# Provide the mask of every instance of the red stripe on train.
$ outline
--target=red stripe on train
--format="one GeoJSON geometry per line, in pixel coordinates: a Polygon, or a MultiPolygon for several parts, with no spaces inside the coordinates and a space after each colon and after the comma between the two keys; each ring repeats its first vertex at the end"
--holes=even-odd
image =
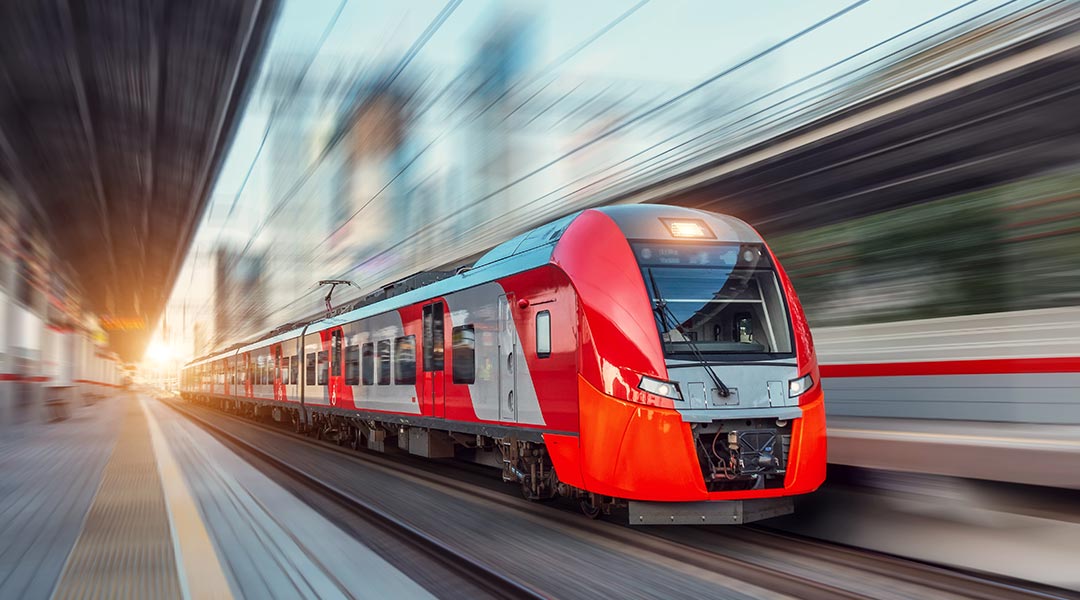
{"type": "Polygon", "coordinates": [[[903,376],[960,375],[1041,373],[1080,372],[1080,357],[1059,357],[1055,358],[1030,358],[908,362],[853,364],[820,364],[821,377],[870,377],[903,376]]]}

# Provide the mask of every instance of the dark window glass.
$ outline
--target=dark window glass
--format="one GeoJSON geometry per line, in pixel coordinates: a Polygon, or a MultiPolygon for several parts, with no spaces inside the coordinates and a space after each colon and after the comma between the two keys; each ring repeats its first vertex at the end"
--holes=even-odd
{"type": "Polygon", "coordinates": [[[536,316],[536,350],[538,357],[543,358],[550,356],[551,350],[551,338],[550,315],[550,311],[541,311],[536,316]]]}
{"type": "Polygon", "coordinates": [[[432,311],[433,305],[423,306],[422,321],[423,371],[428,372],[433,371],[433,334],[432,311]]]}
{"type": "Polygon", "coordinates": [[[360,381],[360,350],[358,345],[350,345],[345,348],[345,381],[346,385],[359,385],[360,381]]]}
{"type": "Polygon", "coordinates": [[[635,244],[633,248],[642,268],[642,274],[653,303],[656,322],[666,355],[677,358],[697,358],[717,354],[791,354],[792,342],[788,316],[778,278],[765,251],[760,245],[737,245],[635,244]]]}
{"type": "Polygon", "coordinates": [[[291,361],[290,368],[290,381],[294,384],[299,384],[299,365],[301,357],[299,356],[293,356],[291,361]]]}
{"type": "Polygon", "coordinates": [[[288,385],[290,382],[289,376],[290,372],[289,368],[290,364],[290,357],[286,356],[281,359],[281,371],[280,375],[283,384],[288,385]]]}
{"type": "Polygon", "coordinates": [[[328,385],[328,363],[329,355],[328,351],[320,351],[318,354],[318,370],[317,377],[318,375],[317,385],[328,385]]]}
{"type": "Polygon", "coordinates": [[[315,385],[316,375],[316,353],[307,353],[307,361],[304,385],[315,385]]]}
{"type": "Polygon", "coordinates": [[[445,346],[443,315],[444,311],[442,302],[433,304],[433,333],[432,337],[433,371],[442,371],[444,368],[444,344],[445,346]]]}
{"type": "Polygon", "coordinates": [[[341,369],[342,365],[342,354],[343,332],[340,330],[334,330],[332,333],[331,356],[331,376],[340,377],[342,373],[341,369]]]}
{"type": "Polygon", "coordinates": [[[377,347],[378,351],[378,360],[379,366],[378,385],[389,385],[391,381],[391,344],[390,340],[380,340],[377,347]]]}
{"type": "Polygon", "coordinates": [[[423,314],[423,370],[428,371],[441,371],[444,367],[444,348],[445,344],[443,330],[443,303],[434,303],[424,307],[423,314]]]}
{"type": "Polygon", "coordinates": [[[396,338],[395,342],[394,357],[396,363],[395,372],[395,384],[404,385],[416,384],[416,367],[415,336],[405,336],[396,338]]]}
{"type": "Polygon", "coordinates": [[[362,345],[362,381],[363,385],[375,385],[374,368],[374,355],[373,344],[369,342],[362,345]]]}
{"type": "Polygon", "coordinates": [[[454,383],[471,384],[475,382],[475,338],[473,325],[465,325],[452,329],[452,367],[454,383]]]}

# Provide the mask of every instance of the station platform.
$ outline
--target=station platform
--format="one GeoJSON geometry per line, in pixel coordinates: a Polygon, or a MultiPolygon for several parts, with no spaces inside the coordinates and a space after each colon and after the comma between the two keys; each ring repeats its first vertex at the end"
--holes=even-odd
{"type": "Polygon", "coordinates": [[[880,470],[938,475],[1080,490],[1080,426],[1043,424],[869,417],[829,416],[828,421],[828,463],[880,470]]]}
{"type": "Polygon", "coordinates": [[[429,593],[399,570],[183,417],[154,399],[119,392],[90,406],[74,407],[65,421],[28,423],[0,428],[0,598],[267,598],[428,597],[429,593]]]}

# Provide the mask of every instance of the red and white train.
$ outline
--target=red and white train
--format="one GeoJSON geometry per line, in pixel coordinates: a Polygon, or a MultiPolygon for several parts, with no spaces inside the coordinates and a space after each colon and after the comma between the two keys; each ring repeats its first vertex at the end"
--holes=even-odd
{"type": "Polygon", "coordinates": [[[392,285],[327,318],[270,332],[266,337],[190,362],[182,374],[182,396],[295,422],[299,429],[380,451],[396,437],[398,447],[426,457],[459,457],[500,467],[505,480],[520,482],[527,498],[575,497],[590,517],[626,504],[632,523],[740,523],[792,511],[791,496],[813,491],[824,481],[826,457],[825,411],[814,347],[805,316],[788,277],[759,234],[736,218],[674,206],[628,205],[585,210],[527,232],[492,249],[473,266],[456,273],[423,273],[392,285]]]}

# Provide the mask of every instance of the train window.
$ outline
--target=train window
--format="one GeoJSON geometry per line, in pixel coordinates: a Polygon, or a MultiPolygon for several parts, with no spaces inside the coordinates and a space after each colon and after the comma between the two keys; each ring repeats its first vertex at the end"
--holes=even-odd
{"type": "Polygon", "coordinates": [[[391,344],[390,340],[381,340],[377,343],[379,372],[378,375],[378,385],[389,385],[391,381],[391,344]]]}
{"type": "Polygon", "coordinates": [[[290,357],[286,356],[281,358],[281,367],[280,374],[281,380],[283,385],[288,385],[290,381],[289,374],[290,357]]]}
{"type": "Polygon", "coordinates": [[[439,302],[430,304],[423,309],[423,369],[428,372],[435,371],[442,371],[444,367],[444,345],[445,345],[443,324],[444,316],[443,304],[439,302]]]}
{"type": "Polygon", "coordinates": [[[299,384],[299,364],[301,359],[301,355],[293,355],[290,365],[290,381],[294,384],[299,384]]]}
{"type": "Polygon", "coordinates": [[[316,375],[316,353],[308,353],[305,372],[305,385],[315,385],[316,375]]]}
{"type": "Polygon", "coordinates": [[[415,336],[411,336],[397,337],[395,341],[394,356],[396,364],[395,369],[395,384],[402,385],[411,385],[416,383],[416,376],[415,336]]]}
{"type": "Polygon", "coordinates": [[[453,382],[460,384],[471,384],[475,382],[475,337],[473,325],[465,325],[453,328],[452,333],[452,360],[453,382]]]}
{"type": "Polygon", "coordinates": [[[340,377],[342,373],[342,354],[343,332],[339,329],[332,330],[330,372],[331,376],[340,377]]]}
{"type": "Polygon", "coordinates": [[[779,354],[788,355],[793,351],[788,315],[776,271],[760,245],[670,245],[649,243],[633,245],[648,290],[654,305],[655,319],[665,353],[669,357],[699,359],[713,354],[744,355],[779,354]]]}
{"type": "Polygon", "coordinates": [[[318,358],[318,362],[317,385],[328,385],[328,363],[329,355],[328,351],[320,351],[317,356],[318,358]]]}
{"type": "Polygon", "coordinates": [[[369,342],[362,345],[362,381],[363,385],[372,385],[375,383],[374,372],[374,355],[373,344],[369,342]]]}
{"type": "Polygon", "coordinates": [[[360,352],[358,344],[345,347],[345,381],[346,385],[359,385],[360,381],[360,352]]]}
{"type": "Polygon", "coordinates": [[[538,357],[543,358],[549,357],[551,352],[551,341],[550,312],[545,310],[536,314],[536,352],[538,357]]]}
{"type": "Polygon", "coordinates": [[[432,315],[433,303],[423,307],[422,314],[422,325],[423,369],[426,373],[432,371],[434,362],[433,355],[433,332],[432,315]]]}
{"type": "Polygon", "coordinates": [[[444,347],[445,343],[444,334],[444,311],[442,302],[433,304],[432,350],[433,359],[432,368],[433,371],[442,371],[444,368],[444,347]]]}

